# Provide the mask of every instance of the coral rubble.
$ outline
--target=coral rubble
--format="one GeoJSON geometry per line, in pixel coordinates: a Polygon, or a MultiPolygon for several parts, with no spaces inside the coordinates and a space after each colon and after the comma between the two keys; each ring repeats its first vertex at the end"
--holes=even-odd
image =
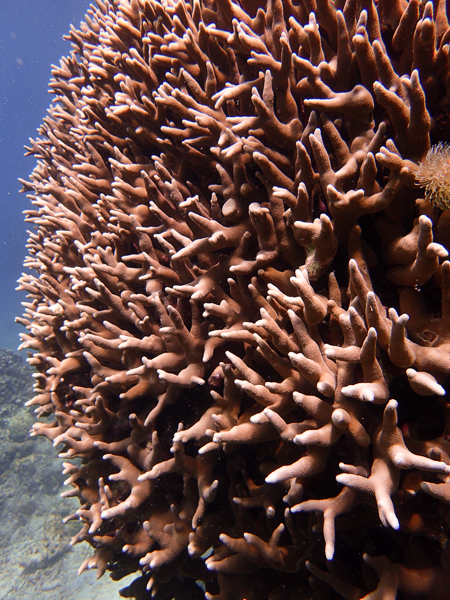
{"type": "Polygon", "coordinates": [[[33,204],[25,217],[32,226],[20,288],[27,291],[22,345],[36,371],[34,406],[39,419],[31,433],[51,439],[65,461],[67,496],[79,497],[81,507],[67,518],[83,523],[72,543],[88,542],[94,553],[79,569],[96,568],[101,576],[108,568],[116,579],[137,570],[139,577],[122,592],[123,597],[232,600],[359,598],[444,598],[450,584],[449,528],[450,474],[449,412],[445,397],[450,358],[450,222],[445,186],[429,156],[444,156],[450,130],[450,31],[445,2],[345,0],[240,0],[97,0],[79,29],[71,29],[72,53],[53,69],[54,101],[29,151],[38,160],[29,182],[23,182],[33,204]]]}

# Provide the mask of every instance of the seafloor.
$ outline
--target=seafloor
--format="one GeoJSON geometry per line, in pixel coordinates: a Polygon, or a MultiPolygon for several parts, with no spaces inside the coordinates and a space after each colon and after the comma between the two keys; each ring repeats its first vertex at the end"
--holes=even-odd
{"type": "Polygon", "coordinates": [[[29,429],[35,420],[31,409],[25,409],[24,404],[32,395],[32,371],[19,353],[0,349],[0,600],[80,600],[112,600],[119,597],[118,589],[126,586],[126,580],[112,582],[107,575],[96,581],[96,573],[89,571],[77,576],[78,566],[93,553],[87,544],[69,545],[70,538],[80,530],[80,522],[63,523],[62,518],[79,508],[78,499],[60,499],[60,493],[64,490],[61,460],[56,458],[57,450],[50,445],[46,439],[29,438],[29,429]]]}

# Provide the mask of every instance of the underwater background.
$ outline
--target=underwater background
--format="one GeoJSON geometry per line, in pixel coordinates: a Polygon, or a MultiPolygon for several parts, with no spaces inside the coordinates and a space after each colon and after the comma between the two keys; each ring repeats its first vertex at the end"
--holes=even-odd
{"type": "Polygon", "coordinates": [[[27,227],[23,220],[22,211],[30,205],[25,195],[19,193],[21,186],[18,178],[26,179],[34,166],[34,158],[24,156],[24,148],[30,137],[34,137],[41,123],[52,98],[48,91],[48,85],[51,75],[51,64],[59,64],[60,57],[69,53],[71,47],[69,41],[64,41],[63,36],[68,33],[71,23],[78,26],[90,4],[89,0],[18,0],[14,2],[0,1],[0,197],[1,207],[0,230],[0,347],[14,349],[18,347],[21,328],[14,323],[15,316],[23,313],[20,304],[24,296],[15,292],[16,282],[22,271],[22,265],[25,254],[26,232],[27,227]]]}
{"type": "Polygon", "coordinates": [[[78,567],[90,553],[89,547],[70,547],[68,526],[74,534],[78,529],[63,524],[62,519],[79,505],[78,500],[60,502],[59,494],[64,490],[61,461],[56,458],[56,451],[44,439],[27,437],[34,419],[31,409],[25,410],[22,405],[32,396],[32,371],[25,363],[25,353],[16,353],[22,328],[13,321],[22,311],[21,303],[26,295],[15,292],[16,282],[21,273],[25,250],[27,224],[23,220],[22,211],[29,206],[29,200],[20,191],[19,177],[26,179],[34,166],[35,159],[24,157],[24,147],[40,125],[52,98],[48,91],[52,64],[58,64],[60,57],[70,53],[70,42],[62,40],[72,24],[78,26],[90,4],[89,0],[16,0],[12,2],[0,0],[0,197],[2,211],[0,222],[0,556],[0,600],[63,599],[100,600],[119,597],[117,591],[124,583],[114,583],[107,576],[97,583],[95,572],[88,572],[77,578],[78,567]]]}

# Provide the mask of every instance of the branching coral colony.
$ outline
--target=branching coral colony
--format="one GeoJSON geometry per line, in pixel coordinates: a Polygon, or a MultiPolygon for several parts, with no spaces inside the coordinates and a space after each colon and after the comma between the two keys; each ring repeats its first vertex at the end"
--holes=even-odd
{"type": "Polygon", "coordinates": [[[26,290],[23,343],[36,370],[34,435],[44,435],[60,448],[67,476],[68,496],[78,496],[82,507],[66,519],[81,520],[82,528],[72,541],[90,543],[94,554],[79,569],[111,570],[115,579],[136,571],[140,576],[121,594],[133,598],[234,600],[448,598],[450,586],[450,443],[446,384],[450,366],[450,219],[446,141],[450,140],[450,30],[445,2],[346,0],[241,0],[97,0],[79,29],[71,29],[72,53],[53,69],[51,87],[56,97],[29,151],[38,162],[25,188],[34,204],[25,217],[32,226],[20,289],[26,290]]]}

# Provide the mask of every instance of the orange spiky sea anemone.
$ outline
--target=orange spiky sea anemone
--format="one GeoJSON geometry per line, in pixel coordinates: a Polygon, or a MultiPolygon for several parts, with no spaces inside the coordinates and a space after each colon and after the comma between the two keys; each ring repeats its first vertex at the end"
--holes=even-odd
{"type": "Polygon", "coordinates": [[[450,145],[441,142],[436,145],[432,146],[428,152],[424,161],[420,164],[416,174],[416,178],[420,185],[425,187],[425,198],[435,207],[443,211],[450,209],[450,145]]]}

